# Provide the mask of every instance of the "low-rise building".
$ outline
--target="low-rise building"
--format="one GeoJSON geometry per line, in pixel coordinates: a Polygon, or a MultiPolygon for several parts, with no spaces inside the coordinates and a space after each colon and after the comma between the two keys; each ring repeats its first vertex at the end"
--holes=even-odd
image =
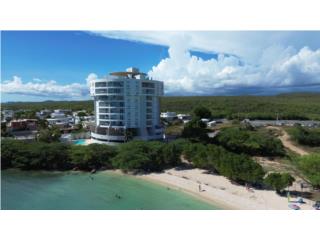
{"type": "Polygon", "coordinates": [[[293,126],[296,124],[298,124],[302,126],[303,127],[320,127],[320,121],[304,120],[252,120],[246,119],[241,122],[249,124],[254,127],[276,126],[293,126]]]}
{"type": "Polygon", "coordinates": [[[171,120],[177,119],[177,115],[176,112],[163,112],[160,114],[160,118],[164,119],[168,121],[173,121],[171,120]]]}
{"type": "Polygon", "coordinates": [[[185,121],[186,120],[191,120],[191,115],[187,114],[177,114],[178,119],[185,121]]]}
{"type": "Polygon", "coordinates": [[[12,119],[13,119],[14,115],[14,111],[12,110],[3,110],[2,112],[3,116],[3,120],[8,121],[12,119]]]}
{"type": "Polygon", "coordinates": [[[13,120],[9,123],[8,127],[10,130],[11,131],[15,131],[32,130],[36,130],[37,128],[38,120],[36,119],[16,119],[18,120],[13,120]]]}

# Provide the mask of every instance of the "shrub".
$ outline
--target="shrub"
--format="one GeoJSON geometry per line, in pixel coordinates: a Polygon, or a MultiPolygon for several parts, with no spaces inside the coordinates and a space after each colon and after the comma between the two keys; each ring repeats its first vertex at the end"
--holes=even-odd
{"type": "Polygon", "coordinates": [[[309,146],[313,147],[320,146],[320,129],[310,129],[304,128],[298,125],[298,126],[289,130],[289,134],[290,134],[292,138],[300,144],[309,146]]]}
{"type": "Polygon", "coordinates": [[[112,158],[116,155],[116,151],[115,148],[107,145],[101,144],[91,144],[87,146],[75,145],[72,146],[69,152],[71,163],[74,167],[78,167],[80,169],[86,170],[93,169],[97,169],[103,166],[103,167],[112,168],[111,159],[112,158]]]}
{"type": "Polygon", "coordinates": [[[221,145],[227,149],[234,152],[239,153],[244,153],[252,155],[273,156],[281,156],[285,154],[283,146],[280,140],[268,134],[255,131],[251,131],[243,128],[235,127],[226,128],[222,129],[215,139],[215,143],[221,145]]]}
{"type": "Polygon", "coordinates": [[[299,157],[298,160],[298,167],[307,178],[314,187],[320,187],[320,154],[318,153],[314,153],[316,154],[312,154],[305,156],[299,157]]]}
{"type": "Polygon", "coordinates": [[[261,166],[246,155],[240,155],[227,151],[223,147],[217,146],[211,144],[205,145],[198,143],[191,143],[185,146],[184,153],[187,159],[193,163],[195,167],[201,168],[216,172],[230,179],[239,183],[245,183],[258,184],[262,183],[264,172],[261,166]]]}
{"type": "Polygon", "coordinates": [[[184,128],[182,132],[182,137],[190,140],[194,142],[207,142],[209,141],[208,132],[206,128],[206,126],[199,118],[195,118],[187,123],[184,128]]]}
{"type": "Polygon", "coordinates": [[[175,166],[180,163],[180,155],[182,150],[180,146],[179,142],[175,142],[165,143],[154,141],[155,142],[135,141],[130,141],[130,142],[123,144],[119,146],[119,153],[112,159],[112,163],[113,167],[121,169],[126,171],[133,170],[141,170],[149,172],[152,171],[160,171],[165,168],[175,166]]]}
{"type": "Polygon", "coordinates": [[[277,191],[277,193],[279,193],[284,189],[287,187],[291,186],[295,180],[290,174],[286,173],[271,173],[267,175],[268,176],[264,179],[264,183],[269,187],[277,191]]]}
{"type": "Polygon", "coordinates": [[[211,112],[208,108],[201,106],[199,107],[194,108],[193,113],[194,116],[201,119],[204,118],[209,118],[209,120],[212,116],[211,112]]]}

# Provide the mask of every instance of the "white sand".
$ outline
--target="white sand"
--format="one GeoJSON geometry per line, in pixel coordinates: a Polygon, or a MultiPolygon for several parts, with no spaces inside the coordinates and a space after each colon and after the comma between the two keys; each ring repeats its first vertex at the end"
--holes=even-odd
{"type": "MultiPolygon", "coordinates": [[[[206,174],[204,170],[199,169],[181,170],[170,169],[162,173],[156,173],[141,175],[137,177],[147,180],[159,183],[180,190],[182,190],[222,208],[223,209],[238,209],[245,210],[256,209],[265,210],[269,209],[280,210],[288,210],[288,199],[285,197],[281,197],[274,192],[276,191],[260,190],[247,190],[246,187],[233,184],[225,177],[211,174],[206,174]],[[199,184],[200,184],[203,191],[199,191],[199,184]]],[[[295,203],[298,205],[304,210],[312,209],[312,201],[304,199],[306,204],[295,203]]],[[[295,198],[291,198],[290,201],[295,201],[295,198]]]]}

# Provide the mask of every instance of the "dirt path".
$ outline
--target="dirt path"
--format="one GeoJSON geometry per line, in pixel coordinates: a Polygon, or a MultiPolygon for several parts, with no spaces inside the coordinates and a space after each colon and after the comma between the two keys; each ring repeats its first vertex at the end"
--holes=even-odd
{"type": "Polygon", "coordinates": [[[281,133],[281,135],[279,135],[279,139],[281,140],[283,145],[287,148],[296,153],[300,155],[306,155],[310,154],[301,148],[295,145],[290,141],[290,137],[286,131],[279,127],[269,126],[266,128],[271,129],[275,129],[280,131],[281,133]]]}

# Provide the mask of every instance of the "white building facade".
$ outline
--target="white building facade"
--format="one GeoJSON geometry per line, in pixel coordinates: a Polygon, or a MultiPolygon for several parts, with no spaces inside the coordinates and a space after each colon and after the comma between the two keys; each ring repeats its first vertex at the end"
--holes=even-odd
{"type": "Polygon", "coordinates": [[[163,128],[160,121],[160,98],[163,94],[163,83],[159,81],[151,80],[147,77],[145,73],[140,73],[138,68],[129,68],[124,72],[114,72],[102,79],[97,79],[90,82],[90,94],[94,99],[95,121],[95,126],[91,134],[92,138],[101,141],[108,141],[123,142],[132,139],[139,139],[146,140],[161,139],[163,135],[163,128]]]}

